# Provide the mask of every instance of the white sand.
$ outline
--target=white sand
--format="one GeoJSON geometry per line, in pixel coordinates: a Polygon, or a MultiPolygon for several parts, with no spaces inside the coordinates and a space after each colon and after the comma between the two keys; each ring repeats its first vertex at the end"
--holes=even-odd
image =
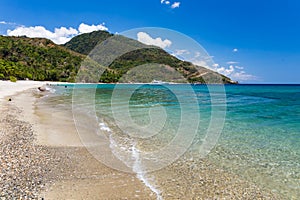
{"type": "Polygon", "coordinates": [[[72,112],[71,111],[64,110],[60,112],[55,112],[55,113],[51,110],[45,110],[44,108],[44,113],[40,113],[35,110],[34,105],[35,99],[24,91],[35,88],[38,90],[38,88],[47,84],[59,84],[59,82],[26,81],[19,81],[15,82],[5,81],[0,81],[0,105],[3,106],[2,102],[3,103],[10,98],[12,99],[12,103],[23,111],[20,117],[22,120],[27,121],[33,125],[37,139],[35,142],[40,145],[53,146],[71,146],[75,147],[82,146],[81,141],[77,133],[72,116],[72,112]]]}
{"type": "Polygon", "coordinates": [[[5,81],[0,81],[0,103],[3,102],[8,101],[9,98],[12,98],[12,103],[22,110],[23,110],[23,114],[19,116],[25,121],[29,121],[34,127],[37,139],[35,142],[40,145],[53,146],[82,146],[81,141],[77,133],[72,116],[72,112],[68,110],[62,110],[61,112],[43,109],[44,112],[37,112],[34,105],[35,99],[24,91],[35,88],[38,90],[38,88],[47,84],[59,84],[59,82],[26,81],[19,81],[15,82],[5,81]]]}
{"type": "Polygon", "coordinates": [[[46,82],[36,81],[19,81],[15,82],[5,81],[0,81],[0,101],[2,101],[19,92],[33,88],[37,88],[46,84],[46,82]]]}

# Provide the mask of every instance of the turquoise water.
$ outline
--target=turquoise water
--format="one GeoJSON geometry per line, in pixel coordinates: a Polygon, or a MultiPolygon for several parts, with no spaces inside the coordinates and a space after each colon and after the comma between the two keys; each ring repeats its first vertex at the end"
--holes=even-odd
{"type": "Polygon", "coordinates": [[[275,193],[279,193],[288,198],[292,198],[297,199],[300,195],[300,85],[240,85],[238,86],[226,86],[227,104],[226,122],[222,134],[222,136],[215,150],[209,157],[232,172],[239,174],[256,183],[270,189],[275,193]]]}
{"type": "MultiPolygon", "coordinates": [[[[86,126],[91,133],[107,140],[112,153],[128,167],[138,174],[141,180],[159,196],[159,191],[146,179],[146,171],[159,169],[172,162],[187,151],[191,152],[197,160],[205,156],[214,163],[259,185],[283,196],[289,200],[300,196],[300,85],[227,85],[223,86],[213,85],[158,85],[102,84],[100,85],[76,85],[74,90],[72,85],[54,87],[56,92],[48,97],[47,101],[71,105],[73,100],[74,117],[81,116],[76,120],[85,121],[90,118],[90,124],[82,123],[77,126],[86,126]],[[91,123],[97,123],[98,129],[94,127],[91,123]],[[208,140],[210,145],[203,146],[208,140]]],[[[95,142],[97,137],[91,136],[95,142]]]]}

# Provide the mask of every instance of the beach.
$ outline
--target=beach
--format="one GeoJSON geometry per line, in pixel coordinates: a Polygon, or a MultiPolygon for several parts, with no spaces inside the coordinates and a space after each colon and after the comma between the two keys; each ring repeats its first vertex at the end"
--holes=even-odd
{"type": "Polygon", "coordinates": [[[1,178],[0,185],[0,197],[7,199],[15,198],[20,199],[30,198],[35,199],[41,198],[48,199],[282,199],[266,188],[262,188],[255,184],[212,163],[207,159],[196,160],[193,156],[187,153],[173,163],[159,170],[145,174],[155,190],[145,183],[135,173],[125,173],[106,166],[93,157],[82,144],[74,126],[71,107],[63,110],[51,108],[44,104],[37,103],[38,98],[43,98],[44,94],[36,89],[45,84],[44,82],[23,82],[16,83],[0,82],[1,106],[0,129],[1,154],[0,158],[2,163],[0,173],[1,178]]]}
{"type": "MultiPolygon", "coordinates": [[[[0,86],[1,96],[1,121],[0,125],[1,135],[1,168],[0,194],[1,198],[8,199],[14,198],[21,199],[97,199],[117,199],[121,197],[130,199],[134,198],[151,199],[155,199],[154,195],[132,174],[122,173],[111,169],[100,163],[96,160],[79,144],[80,142],[76,132],[59,137],[46,137],[44,132],[46,127],[39,127],[39,118],[35,116],[33,93],[38,93],[37,87],[45,85],[45,82],[25,82],[14,83],[3,81],[0,86]]],[[[71,126],[68,130],[72,130],[71,126]]]]}

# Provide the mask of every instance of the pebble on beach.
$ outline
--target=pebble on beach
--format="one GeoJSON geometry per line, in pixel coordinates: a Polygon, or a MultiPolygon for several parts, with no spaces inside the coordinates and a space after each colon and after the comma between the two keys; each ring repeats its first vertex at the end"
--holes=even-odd
{"type": "Polygon", "coordinates": [[[53,179],[55,175],[50,172],[58,164],[55,161],[55,154],[51,153],[46,147],[34,145],[33,140],[34,140],[34,136],[32,128],[30,124],[26,122],[20,121],[16,116],[20,114],[19,110],[11,105],[7,105],[2,108],[1,107],[0,126],[0,199],[38,199],[39,192],[44,188],[45,184],[53,179]]]}

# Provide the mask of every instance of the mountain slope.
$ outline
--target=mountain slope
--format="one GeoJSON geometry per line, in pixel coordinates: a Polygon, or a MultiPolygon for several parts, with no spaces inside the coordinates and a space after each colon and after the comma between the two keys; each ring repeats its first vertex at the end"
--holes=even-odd
{"type": "Polygon", "coordinates": [[[34,80],[69,81],[73,81],[76,75],[81,62],[86,57],[82,55],[55,44],[50,40],[42,38],[13,37],[4,36],[0,36],[0,79],[8,79],[11,77],[15,77],[18,79],[24,79],[26,78],[34,80]]]}
{"type": "Polygon", "coordinates": [[[88,55],[93,48],[99,43],[103,41],[112,36],[114,35],[106,31],[95,31],[87,34],[82,34],[73,38],[72,39],[72,40],[63,45],[65,47],[73,51],[78,52],[85,55],[88,55]]]}
{"type": "MultiPolygon", "coordinates": [[[[170,67],[183,76],[188,82],[197,83],[236,83],[227,77],[204,67],[193,65],[192,63],[180,60],[158,47],[151,46],[145,45],[135,40],[130,39],[122,36],[118,36],[122,39],[122,43],[127,44],[131,46],[136,46],[140,49],[128,52],[117,58],[113,62],[109,64],[108,68],[103,74],[101,78],[101,82],[118,82],[123,75],[127,73],[134,68],[145,64],[154,63],[161,64],[166,67],[170,67]]],[[[64,46],[85,55],[92,53],[88,56],[94,57],[91,54],[95,54],[97,50],[97,44],[101,44],[101,42],[106,41],[114,35],[104,31],[95,31],[93,32],[80,35],[73,38],[68,42],[64,46]]],[[[148,82],[145,80],[131,80],[131,82],[148,82]]],[[[162,80],[165,81],[171,81],[178,82],[178,80],[162,80]]],[[[145,73],[145,69],[137,73],[145,73]]],[[[111,48],[108,45],[107,48],[111,48]]],[[[113,52],[113,48],[111,51],[113,52]]],[[[146,69],[146,71],[150,71],[146,69]]]]}
{"type": "Polygon", "coordinates": [[[125,82],[149,82],[155,79],[171,82],[213,83],[234,83],[231,79],[203,67],[196,66],[189,62],[183,61],[169,54],[161,48],[146,45],[132,39],[121,36],[113,37],[119,39],[112,46],[108,45],[104,50],[95,48],[100,43],[114,36],[106,31],[96,31],[94,32],[80,35],[75,37],[64,45],[57,45],[48,39],[40,38],[14,37],[4,36],[0,36],[0,79],[6,80],[12,77],[19,79],[43,80],[58,81],[66,81],[73,82],[77,81],[84,82],[102,82],[106,83],[125,82]],[[101,62],[108,56],[108,61],[115,51],[119,51],[128,48],[133,50],[113,59],[112,62],[106,63],[101,62]],[[111,52],[104,56],[98,51],[106,51],[111,52]],[[136,70],[137,66],[143,66],[142,70],[136,70]],[[77,73],[81,65],[80,75],[77,73]]]}

